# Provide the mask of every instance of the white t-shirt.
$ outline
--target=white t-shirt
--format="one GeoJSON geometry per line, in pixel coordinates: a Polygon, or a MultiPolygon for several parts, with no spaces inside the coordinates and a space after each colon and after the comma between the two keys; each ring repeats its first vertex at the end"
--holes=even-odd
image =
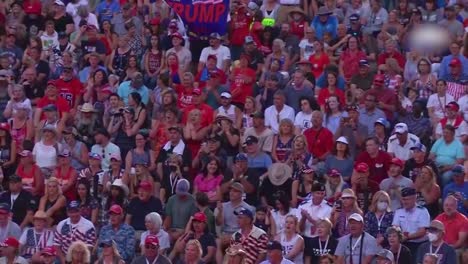
{"type": "MultiPolygon", "coordinates": [[[[159,245],[161,250],[170,248],[170,239],[168,233],[161,229],[156,236],[157,236],[159,241],[159,245]]],[[[140,245],[141,246],[143,246],[146,238],[149,234],[149,231],[146,231],[141,234],[140,245]]]]}
{"type": "Polygon", "coordinates": [[[203,49],[201,53],[199,61],[205,63],[206,63],[207,59],[209,55],[215,55],[217,58],[217,68],[222,69],[223,69],[223,62],[226,60],[230,60],[231,58],[230,50],[226,46],[222,45],[215,50],[210,46],[203,49]]]}
{"type": "Polygon", "coordinates": [[[314,54],[315,54],[315,49],[313,45],[313,43],[311,43],[306,39],[302,39],[299,44],[299,48],[303,49],[304,51],[304,55],[303,59],[308,60],[310,59],[308,58],[314,54]]]}
{"type": "Polygon", "coordinates": [[[297,211],[299,210],[295,208],[290,208],[290,210],[287,214],[283,215],[278,211],[274,210],[271,210],[271,214],[275,222],[276,228],[276,234],[279,234],[284,230],[286,217],[290,215],[296,216],[301,213],[297,211]]]}
{"type": "MultiPolygon", "coordinates": [[[[57,155],[58,155],[56,147],[52,145],[53,146],[46,146],[42,141],[38,141],[35,145],[32,152],[36,162],[37,166],[41,168],[52,168],[56,167],[57,163],[57,155]]],[[[60,152],[61,147],[60,143],[57,143],[57,147],[60,152]]]]}
{"type": "Polygon", "coordinates": [[[446,105],[451,102],[455,100],[453,96],[447,93],[444,97],[438,97],[437,93],[430,95],[428,99],[427,108],[434,108],[434,113],[436,117],[440,119],[444,118],[444,110],[446,105]]]}
{"type": "Polygon", "coordinates": [[[53,31],[55,32],[51,35],[48,35],[44,32],[40,37],[42,43],[42,47],[44,51],[49,51],[49,49],[59,46],[58,37],[58,36],[57,32],[53,31]]]}
{"type": "Polygon", "coordinates": [[[301,111],[296,114],[296,115],[294,123],[295,126],[301,129],[302,132],[307,129],[312,127],[311,121],[312,115],[312,113],[308,114],[305,114],[305,113],[301,111]]]}
{"type": "Polygon", "coordinates": [[[82,5],[88,5],[88,0],[81,0],[77,3],[73,3],[71,2],[67,4],[66,9],[66,13],[67,13],[74,18],[77,14],[78,7],[82,5]]]}
{"type": "Polygon", "coordinates": [[[458,100],[459,107],[460,105],[460,110],[464,117],[466,123],[467,121],[468,123],[468,95],[465,95],[458,100]]]}
{"type": "MultiPolygon", "coordinates": [[[[331,217],[332,209],[331,205],[330,207],[324,199],[321,204],[317,205],[313,204],[312,200],[309,201],[299,206],[297,212],[298,212],[297,216],[299,221],[300,221],[302,217],[301,210],[303,209],[309,213],[313,220],[319,220],[327,218],[330,219],[331,217]]],[[[317,231],[315,226],[309,221],[305,219],[305,226],[303,234],[303,238],[304,237],[312,238],[317,236],[317,231]]]]}
{"type": "MultiPolygon", "coordinates": [[[[464,135],[468,135],[468,125],[466,121],[462,121],[462,122],[455,131],[455,137],[460,140],[464,135]]],[[[442,126],[441,122],[439,122],[436,127],[436,132],[435,130],[436,135],[441,136],[442,136],[443,132],[442,126]]],[[[454,121],[448,121],[447,124],[453,125],[454,123],[454,121]]]]}

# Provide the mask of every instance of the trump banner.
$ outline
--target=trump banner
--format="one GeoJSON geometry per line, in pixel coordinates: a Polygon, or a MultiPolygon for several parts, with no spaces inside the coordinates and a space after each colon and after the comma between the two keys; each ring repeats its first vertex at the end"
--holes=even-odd
{"type": "Polygon", "coordinates": [[[230,3],[230,0],[165,0],[168,5],[180,16],[184,24],[188,26],[189,36],[197,38],[202,38],[206,37],[211,33],[216,32],[221,35],[225,35],[227,31],[227,21],[230,3]]]}

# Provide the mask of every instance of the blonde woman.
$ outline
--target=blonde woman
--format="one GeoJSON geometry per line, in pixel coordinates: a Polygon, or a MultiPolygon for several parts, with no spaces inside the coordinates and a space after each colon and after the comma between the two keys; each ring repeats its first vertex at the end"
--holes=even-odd
{"type": "Polygon", "coordinates": [[[340,199],[337,201],[335,203],[332,214],[332,222],[334,223],[334,227],[339,238],[348,234],[349,234],[349,227],[347,224],[348,218],[351,214],[356,213],[362,215],[363,213],[358,204],[357,199],[353,190],[348,188],[343,190],[340,199]]]}
{"type": "Polygon", "coordinates": [[[288,215],[285,219],[285,223],[283,231],[275,236],[275,241],[279,241],[283,247],[283,257],[287,259],[292,261],[297,264],[303,264],[304,246],[305,248],[304,239],[297,232],[296,227],[298,223],[298,218],[293,215],[288,215]]]}
{"type": "Polygon", "coordinates": [[[55,226],[61,221],[67,218],[66,209],[66,200],[65,196],[61,193],[60,184],[57,178],[52,177],[47,180],[45,187],[45,195],[41,197],[38,210],[46,212],[48,226],[55,226]]]}
{"type": "Polygon", "coordinates": [[[279,60],[280,62],[280,70],[283,71],[287,72],[289,68],[290,62],[290,58],[288,53],[284,50],[285,46],[285,42],[283,40],[279,39],[275,39],[272,44],[272,52],[271,54],[267,56],[264,66],[264,72],[267,72],[270,65],[273,60],[279,60]]]}
{"type": "Polygon", "coordinates": [[[89,250],[87,246],[84,242],[80,241],[76,241],[71,244],[69,249],[66,255],[66,263],[73,264],[89,264],[91,260],[91,255],[89,250]]]}
{"type": "Polygon", "coordinates": [[[106,264],[110,263],[115,264],[125,264],[125,262],[121,257],[116,245],[114,241],[109,239],[110,240],[103,240],[100,244],[99,246],[103,248],[102,254],[99,258],[95,263],[96,264],[106,264]]]}
{"type": "Polygon", "coordinates": [[[384,191],[378,191],[373,195],[371,205],[369,206],[369,210],[366,214],[364,218],[365,227],[365,231],[375,237],[377,241],[380,245],[384,240],[384,235],[388,227],[390,227],[392,223],[394,213],[391,210],[391,200],[389,195],[384,191]]]}
{"type": "Polygon", "coordinates": [[[418,205],[426,207],[432,219],[438,215],[440,210],[438,201],[441,196],[441,191],[439,186],[436,182],[436,175],[433,169],[430,166],[426,165],[420,169],[420,173],[416,176],[414,186],[417,192],[417,201],[418,205]]]}
{"type": "Polygon", "coordinates": [[[191,239],[193,240],[190,240],[186,243],[185,248],[183,260],[181,263],[188,264],[197,264],[201,262],[201,260],[203,252],[201,243],[197,240],[195,239],[191,239]]]}
{"type": "Polygon", "coordinates": [[[278,135],[275,135],[273,139],[272,156],[273,162],[277,163],[278,162],[283,163],[288,160],[292,150],[293,146],[295,128],[292,120],[288,119],[282,119],[279,123],[279,131],[278,135]]]}
{"type": "Polygon", "coordinates": [[[191,151],[192,157],[196,157],[201,147],[201,144],[205,138],[211,126],[203,126],[202,121],[207,117],[202,117],[202,112],[198,109],[192,109],[188,114],[187,122],[183,129],[184,142],[188,147],[191,151]]]}
{"type": "Polygon", "coordinates": [[[310,242],[306,244],[306,255],[310,253],[311,261],[305,263],[318,263],[319,259],[320,259],[324,256],[330,255],[334,255],[336,248],[338,244],[338,240],[332,236],[332,229],[333,225],[331,221],[327,218],[319,220],[317,224],[317,232],[318,236],[310,240],[310,242]]]}
{"type": "Polygon", "coordinates": [[[294,138],[291,150],[288,159],[287,163],[292,167],[293,171],[293,179],[297,179],[301,172],[304,168],[312,168],[312,156],[308,150],[307,140],[304,135],[299,135],[294,138]]]}

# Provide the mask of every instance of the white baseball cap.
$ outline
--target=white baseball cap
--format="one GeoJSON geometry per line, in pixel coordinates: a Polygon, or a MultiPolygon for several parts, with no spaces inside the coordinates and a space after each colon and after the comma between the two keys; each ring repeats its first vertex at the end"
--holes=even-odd
{"type": "Polygon", "coordinates": [[[360,214],[354,213],[353,214],[352,213],[348,219],[348,223],[351,220],[353,220],[363,223],[364,221],[363,217],[360,214]]]}
{"type": "Polygon", "coordinates": [[[349,143],[347,138],[343,136],[340,137],[335,141],[338,142],[348,145],[349,143]]]}

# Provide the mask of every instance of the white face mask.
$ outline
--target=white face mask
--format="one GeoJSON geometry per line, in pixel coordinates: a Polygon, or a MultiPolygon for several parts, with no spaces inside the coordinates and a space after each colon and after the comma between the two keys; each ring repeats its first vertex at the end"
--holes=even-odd
{"type": "Polygon", "coordinates": [[[377,208],[379,211],[383,211],[387,209],[388,207],[388,203],[386,202],[378,202],[377,204],[377,208]]]}
{"type": "Polygon", "coordinates": [[[436,234],[429,232],[427,236],[428,236],[429,241],[432,242],[436,241],[438,238],[437,234],[436,234]]]}

